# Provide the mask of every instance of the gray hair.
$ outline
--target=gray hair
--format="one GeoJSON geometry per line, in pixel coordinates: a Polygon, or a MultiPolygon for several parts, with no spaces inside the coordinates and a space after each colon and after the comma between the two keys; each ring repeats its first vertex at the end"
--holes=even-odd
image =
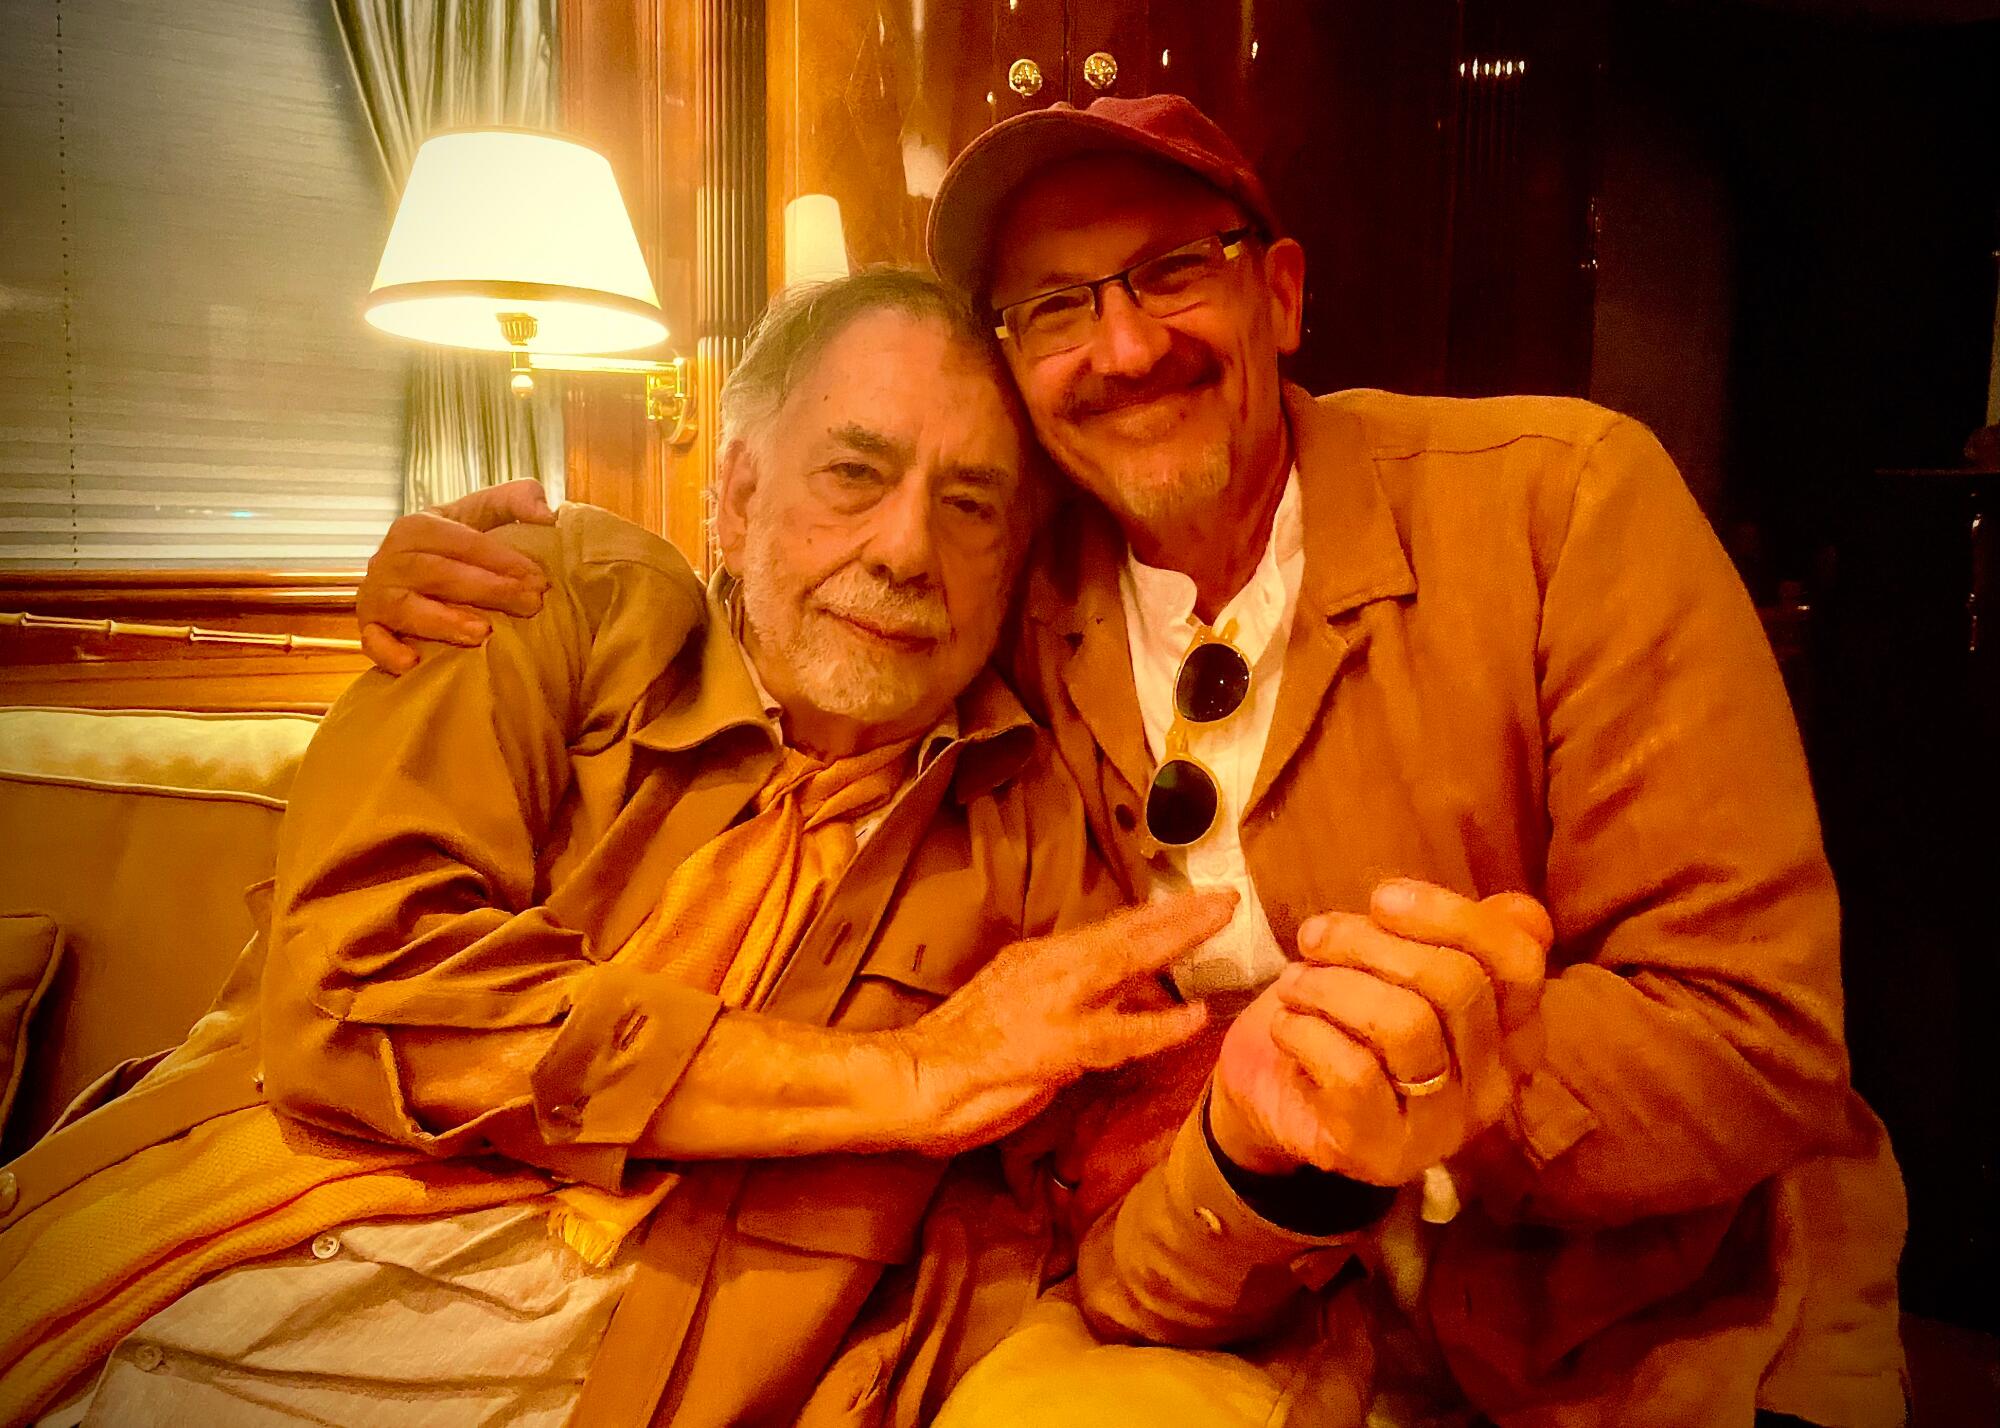
{"type": "Polygon", "coordinates": [[[719,451],[741,441],[755,446],[756,435],[774,419],[794,390],[810,375],[825,350],[851,323],[877,312],[893,312],[942,323],[953,337],[991,361],[1009,405],[1016,400],[990,324],[981,318],[961,295],[930,274],[911,268],[883,266],[824,282],[795,285],[776,294],[751,331],[744,355],[725,381],[720,394],[719,451]]]}

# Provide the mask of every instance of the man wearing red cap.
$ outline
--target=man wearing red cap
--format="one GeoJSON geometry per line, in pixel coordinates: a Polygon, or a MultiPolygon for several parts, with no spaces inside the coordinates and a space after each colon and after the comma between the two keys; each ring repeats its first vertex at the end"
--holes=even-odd
{"type": "Polygon", "coordinates": [[[1279,360],[1298,345],[1306,260],[1228,137],[1182,98],[1158,96],[1041,110],[995,126],[958,157],[935,200],[928,244],[935,267],[989,311],[1040,440],[1078,489],[1029,573],[1013,670],[1026,703],[1048,722],[1128,896],[1221,885],[1241,894],[1233,922],[1174,973],[1183,993],[1235,1011],[1224,1034],[1082,1104],[1049,1154],[1081,1232],[1077,1273],[965,1381],[942,1421],[1354,1421],[1530,1425],[1807,1423],[1864,1428],[1904,1421],[1894,1275],[1904,1222],[1900,1181],[1880,1124],[1849,1087],[1841,1021],[1837,908],[1794,723],[1752,607],[1669,459],[1641,425],[1578,400],[1428,400],[1360,390],[1316,398],[1281,381],[1279,360]]]}

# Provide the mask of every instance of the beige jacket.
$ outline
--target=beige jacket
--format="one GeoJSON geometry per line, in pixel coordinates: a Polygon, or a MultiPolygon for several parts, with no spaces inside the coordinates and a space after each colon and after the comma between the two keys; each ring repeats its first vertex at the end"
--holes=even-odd
{"type": "MultiPolygon", "coordinates": [[[[259,1019],[249,970],[187,1049],[136,1089],[48,1139],[16,1164],[18,1218],[93,1170],[265,1095],[286,1113],[353,1137],[542,1168],[552,1179],[617,1186],[629,1151],[721,1012],[714,996],[605,962],[652,908],[672,868],[737,818],[776,761],[776,741],[735,641],[715,628],[700,584],[667,544],[597,510],[567,506],[554,529],[515,527],[505,537],[549,569],[553,588],[536,618],[501,618],[480,650],[431,649],[412,675],[365,674],[327,717],[299,772],[283,834],[259,1019]],[[464,1065],[468,1046],[490,1070],[483,1111],[454,1118],[430,1094],[442,1067],[464,1065]]],[[[688,1163],[684,1181],[645,1231],[635,1279],[616,1312],[574,1421],[590,1424],[919,1423],[930,1415],[957,1375],[1010,1324],[1038,1283],[1040,1239],[974,1157],[954,1168],[913,1154],[688,1163]]],[[[1004,684],[986,674],[958,702],[959,736],[935,752],[862,849],[811,925],[765,1007],[772,1016],[862,1030],[905,1024],[950,994],[1002,944],[1097,916],[1118,898],[1093,856],[1074,786],[1004,684]]]]}
{"type": "MultiPolygon", "coordinates": [[[[1435,1239],[1418,1319],[1473,1404],[1504,1425],[1747,1425],[1757,1404],[1838,1428],[1876,1428],[1903,1420],[1894,1272],[1905,1226],[1901,1182],[1879,1122],[1849,1087],[1842,1024],[1837,902],[1788,699],[1748,598],[1669,459],[1642,425],[1577,400],[1426,400],[1358,390],[1315,400],[1293,388],[1286,396],[1304,500],[1306,569],[1272,730],[1241,831],[1250,869],[1281,945],[1313,912],[1363,909],[1379,878],[1413,875],[1477,896],[1519,888],[1546,902],[1559,934],[1545,998],[1547,1065],[1520,1088],[1511,1118],[1454,1163],[1470,1208],[1435,1239]]],[[[1151,1145],[1098,1158],[1082,1196],[1103,1203],[1152,1165],[1086,1239],[1079,1267],[1086,1310],[1102,1333],[1183,1343],[1241,1342],[1283,1322],[1364,1240],[1310,1241],[1257,1220],[1222,1181],[1187,1110],[1199,1093],[1208,1061],[1152,1074],[1176,1101],[1151,1145]]],[[[1061,522],[1027,593],[1018,669],[1025,702],[1047,719],[1128,892],[1149,879],[1140,813],[1150,775],[1116,580],[1123,544],[1101,512],[1061,522]]]]}

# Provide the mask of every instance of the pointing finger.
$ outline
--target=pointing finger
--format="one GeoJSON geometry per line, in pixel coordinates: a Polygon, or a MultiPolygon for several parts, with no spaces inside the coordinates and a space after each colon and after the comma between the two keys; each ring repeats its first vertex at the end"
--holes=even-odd
{"type": "Polygon", "coordinates": [[[1121,911],[1077,933],[1089,961],[1101,965],[1119,982],[1159,973],[1228,924],[1238,900],[1235,891],[1185,892],[1121,911]]]}

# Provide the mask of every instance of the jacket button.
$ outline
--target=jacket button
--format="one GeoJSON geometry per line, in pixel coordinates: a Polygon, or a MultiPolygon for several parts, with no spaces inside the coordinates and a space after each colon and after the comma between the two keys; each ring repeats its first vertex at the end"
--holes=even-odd
{"type": "Polygon", "coordinates": [[[311,1242],[310,1251],[314,1258],[322,1261],[329,1260],[339,1254],[342,1247],[340,1239],[332,1233],[322,1233],[311,1242]]]}
{"type": "Polygon", "coordinates": [[[547,1114],[550,1120],[559,1124],[573,1127],[581,1125],[583,1100],[559,1103],[550,1107],[547,1114]]]}
{"type": "Polygon", "coordinates": [[[1133,808],[1124,804],[1119,804],[1114,809],[1113,816],[1120,829],[1127,832],[1133,831],[1137,825],[1137,817],[1133,808]]]}
{"type": "Polygon", "coordinates": [[[1219,1216],[1211,1209],[1205,1206],[1197,1206],[1195,1212],[1197,1217],[1208,1232],[1214,1235],[1219,1235],[1223,1233],[1223,1226],[1219,1216]]]}
{"type": "Polygon", "coordinates": [[[11,1212],[18,1201],[18,1183],[16,1175],[10,1171],[0,1172],[0,1216],[11,1212]]]}
{"type": "Polygon", "coordinates": [[[165,1354],[159,1346],[149,1343],[137,1345],[133,1352],[132,1360],[136,1367],[147,1373],[157,1372],[164,1364],[165,1354]]]}

